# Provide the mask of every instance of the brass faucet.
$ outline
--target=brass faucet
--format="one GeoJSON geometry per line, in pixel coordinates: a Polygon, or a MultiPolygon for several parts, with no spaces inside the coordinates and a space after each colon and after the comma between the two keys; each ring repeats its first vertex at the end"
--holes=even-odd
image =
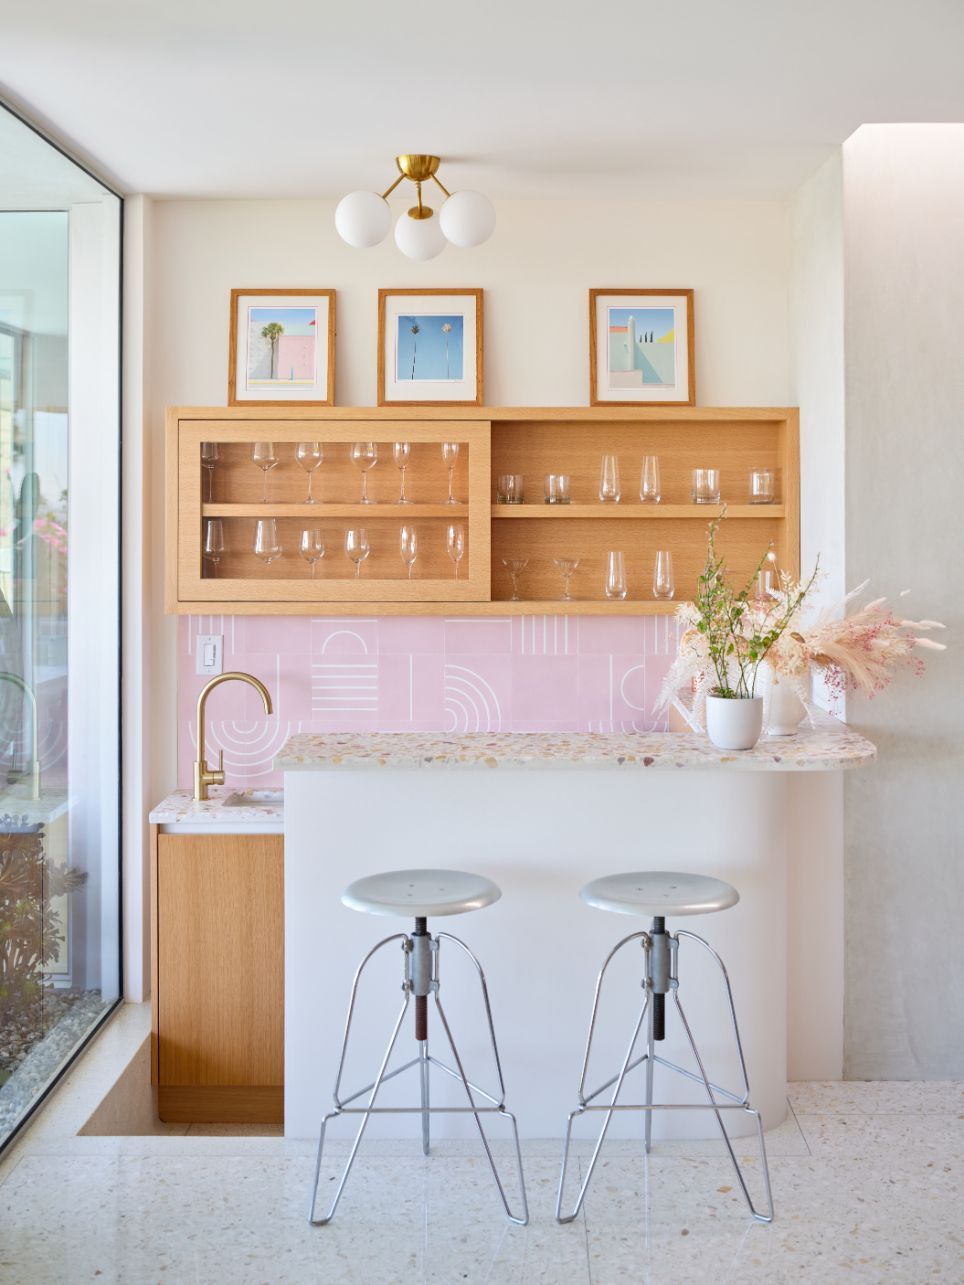
{"type": "Polygon", "coordinates": [[[205,726],[204,717],[206,700],[213,689],[224,682],[235,680],[247,683],[255,688],[261,696],[266,714],[272,714],[272,705],[270,695],[262,682],[253,676],[239,671],[231,671],[215,676],[204,687],[200,693],[197,704],[197,751],[198,757],[194,765],[194,799],[200,801],[209,799],[208,789],[210,785],[224,785],[223,750],[219,751],[218,769],[209,769],[205,754],[205,726]]]}
{"type": "MultiPolygon", "coordinates": [[[[31,798],[37,800],[40,796],[40,765],[38,747],[38,712],[36,696],[33,690],[20,675],[6,671],[0,671],[0,682],[7,681],[19,688],[29,700],[31,707],[31,764],[30,768],[31,790],[31,798]]],[[[12,782],[17,777],[8,777],[8,781],[12,782]]]]}

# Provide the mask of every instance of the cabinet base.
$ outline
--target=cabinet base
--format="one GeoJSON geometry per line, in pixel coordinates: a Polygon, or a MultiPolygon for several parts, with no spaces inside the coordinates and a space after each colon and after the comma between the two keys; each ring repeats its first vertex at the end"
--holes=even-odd
{"type": "Polygon", "coordinates": [[[252,1124],[284,1124],[284,1085],[256,1086],[184,1086],[158,1085],[157,1090],[158,1117],[161,1121],[171,1123],[252,1124]]]}

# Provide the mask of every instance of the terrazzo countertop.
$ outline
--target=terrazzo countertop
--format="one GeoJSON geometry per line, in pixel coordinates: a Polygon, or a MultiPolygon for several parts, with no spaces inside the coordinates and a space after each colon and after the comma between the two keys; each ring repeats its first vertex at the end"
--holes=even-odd
{"type": "Polygon", "coordinates": [[[442,735],[437,733],[382,733],[298,734],[290,738],[275,759],[275,768],[285,771],[327,771],[381,768],[406,769],[717,769],[751,771],[826,771],[856,768],[875,760],[876,748],[862,736],[829,715],[818,714],[810,726],[789,737],[763,738],[752,751],[735,752],[716,749],[705,736],[694,733],[523,733],[442,735]]]}
{"type": "Polygon", "coordinates": [[[284,797],[282,789],[246,790],[227,785],[209,787],[210,799],[196,802],[191,789],[178,789],[171,793],[149,813],[149,822],[164,826],[208,826],[214,829],[222,829],[226,826],[251,828],[255,826],[283,828],[284,816],[284,797]]]}

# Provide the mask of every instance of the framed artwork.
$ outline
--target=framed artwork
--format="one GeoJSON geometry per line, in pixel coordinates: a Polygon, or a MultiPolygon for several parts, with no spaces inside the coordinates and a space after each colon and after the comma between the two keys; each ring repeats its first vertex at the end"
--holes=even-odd
{"type": "Polygon", "coordinates": [[[228,405],[278,405],[333,406],[334,400],[335,291],[312,289],[234,289],[231,293],[228,405]]]}
{"type": "Polygon", "coordinates": [[[378,327],[378,405],[483,405],[483,293],[482,289],[428,288],[407,290],[379,289],[378,327]]]}
{"type": "Polygon", "coordinates": [[[693,289],[591,289],[589,293],[590,319],[590,405],[695,405],[695,381],[693,289]]]}

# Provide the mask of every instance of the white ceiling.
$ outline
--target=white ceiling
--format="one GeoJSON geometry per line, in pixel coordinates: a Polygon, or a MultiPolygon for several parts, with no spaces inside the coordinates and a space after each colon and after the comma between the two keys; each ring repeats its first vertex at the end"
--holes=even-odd
{"type": "Polygon", "coordinates": [[[448,186],[478,186],[495,197],[661,196],[783,197],[863,122],[964,121],[964,2],[955,0],[612,0],[594,4],[569,0],[341,0],[83,0],[5,5],[0,76],[10,95],[127,191],[174,197],[321,197],[390,183],[394,152],[429,150],[449,159],[441,174],[448,186]]]}

